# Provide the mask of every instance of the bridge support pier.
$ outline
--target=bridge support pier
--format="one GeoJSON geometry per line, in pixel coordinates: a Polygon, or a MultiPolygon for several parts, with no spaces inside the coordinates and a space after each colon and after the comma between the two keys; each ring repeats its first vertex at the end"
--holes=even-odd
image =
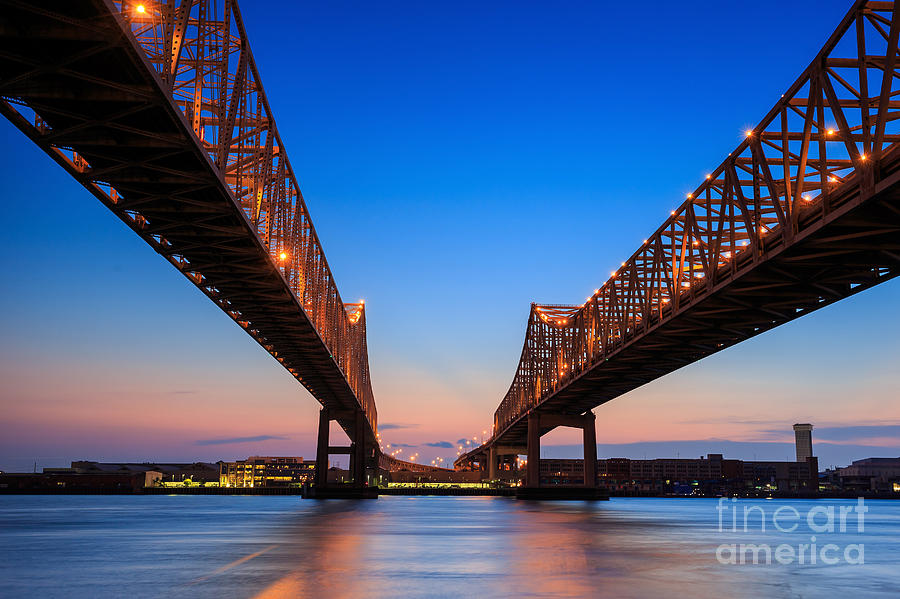
{"type": "Polygon", "coordinates": [[[588,488],[597,488],[597,457],[596,434],[596,417],[594,413],[590,411],[584,415],[583,436],[584,467],[583,472],[584,486],[588,488]]]}
{"type": "Polygon", "coordinates": [[[357,411],[353,414],[339,413],[324,407],[320,410],[314,486],[304,496],[312,498],[377,498],[377,487],[367,487],[366,477],[368,457],[371,448],[366,448],[365,428],[367,424],[363,412],[357,411]],[[349,484],[345,483],[328,483],[329,456],[335,454],[349,454],[349,469],[352,480],[349,484]],[[353,420],[350,447],[330,446],[330,421],[339,419],[353,420]]]}
{"type": "Polygon", "coordinates": [[[488,462],[489,466],[488,473],[488,481],[495,482],[498,478],[498,455],[496,446],[492,445],[489,450],[488,462]]]}
{"type": "Polygon", "coordinates": [[[534,413],[528,416],[526,482],[516,496],[525,499],[608,499],[608,495],[597,487],[596,416],[590,411],[583,415],[555,415],[534,413]],[[583,432],[584,458],[583,485],[579,487],[575,486],[542,486],[540,476],[540,437],[559,426],[581,428],[583,432]]]}
{"type": "Polygon", "coordinates": [[[487,452],[488,469],[487,470],[487,480],[491,482],[496,482],[503,478],[508,480],[516,478],[515,468],[517,456],[527,452],[526,447],[516,446],[491,445],[487,452]]]}
{"type": "Polygon", "coordinates": [[[527,452],[526,475],[525,487],[535,489],[540,487],[540,415],[536,413],[528,416],[527,427],[527,452]]]}

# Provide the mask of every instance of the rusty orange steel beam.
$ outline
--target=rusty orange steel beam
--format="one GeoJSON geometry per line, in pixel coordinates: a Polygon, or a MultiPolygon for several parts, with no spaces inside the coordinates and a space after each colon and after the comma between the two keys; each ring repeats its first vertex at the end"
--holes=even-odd
{"type": "MultiPolygon", "coordinates": [[[[670,216],[583,304],[575,306],[531,306],[522,353],[513,381],[495,413],[492,439],[486,444],[523,442],[525,416],[536,411],[581,413],[679,367],[898,274],[900,259],[900,210],[896,205],[900,131],[900,78],[897,42],[900,19],[896,3],[857,1],[810,65],[757,125],[746,131],[744,140],[688,196],[670,216]]],[[[481,446],[461,457],[458,465],[485,451],[481,446]]]]}

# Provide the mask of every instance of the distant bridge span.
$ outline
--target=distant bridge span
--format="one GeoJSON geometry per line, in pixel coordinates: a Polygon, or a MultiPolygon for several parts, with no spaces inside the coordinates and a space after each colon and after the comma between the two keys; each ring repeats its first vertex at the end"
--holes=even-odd
{"type": "MultiPolygon", "coordinates": [[[[585,428],[585,462],[595,463],[593,408],[688,364],[900,274],[900,79],[898,51],[899,4],[857,1],[813,61],[737,147],[702,181],[681,205],[583,305],[532,305],[522,352],[514,380],[495,413],[491,440],[459,457],[455,466],[466,469],[476,462],[495,473],[498,459],[513,453],[528,453],[527,486],[538,486],[540,436],[559,425],[585,428]]],[[[715,91],[713,78],[704,89],[715,91]]]]}
{"type": "Polygon", "coordinates": [[[328,461],[328,422],[337,420],[353,441],[351,456],[356,484],[363,484],[365,467],[375,467],[377,456],[377,414],[369,375],[364,304],[342,302],[270,110],[236,0],[171,0],[159,1],[63,0],[31,1],[0,0],[0,112],[204,293],[275,358],[321,403],[319,458],[323,484],[328,461]]]}
{"type": "Polygon", "coordinates": [[[454,472],[453,469],[423,464],[396,458],[387,453],[382,452],[379,457],[379,469],[391,472],[396,472],[405,470],[410,472],[425,473],[454,472]]]}

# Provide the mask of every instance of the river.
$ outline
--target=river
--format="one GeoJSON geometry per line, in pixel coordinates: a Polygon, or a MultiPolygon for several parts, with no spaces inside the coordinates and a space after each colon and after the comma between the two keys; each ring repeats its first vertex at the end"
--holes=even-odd
{"type": "Polygon", "coordinates": [[[390,497],[357,501],[318,501],[289,496],[0,496],[0,597],[238,597],[242,598],[333,597],[795,597],[896,597],[900,586],[900,501],[812,500],[726,500],[683,498],[614,498],[607,502],[529,502],[499,497],[390,497]],[[748,530],[743,531],[744,508],[748,508],[748,530]]]}

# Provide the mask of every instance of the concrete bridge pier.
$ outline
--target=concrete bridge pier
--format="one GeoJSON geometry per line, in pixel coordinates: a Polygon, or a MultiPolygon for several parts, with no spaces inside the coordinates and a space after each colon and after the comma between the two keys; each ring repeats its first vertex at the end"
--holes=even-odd
{"type": "Polygon", "coordinates": [[[512,479],[516,478],[515,466],[517,456],[527,452],[526,447],[518,446],[491,445],[489,450],[488,465],[488,480],[494,482],[499,480],[504,477],[508,479],[512,479]]]}
{"type": "Polygon", "coordinates": [[[534,413],[528,416],[526,477],[524,485],[516,495],[519,499],[608,499],[607,493],[597,487],[596,418],[592,411],[582,415],[562,415],[534,413]],[[563,426],[583,429],[584,467],[584,481],[582,487],[557,485],[551,486],[542,486],[540,478],[540,439],[542,435],[558,427],[563,426]]]}
{"type": "Polygon", "coordinates": [[[365,433],[367,424],[362,410],[352,413],[332,410],[324,406],[320,411],[314,485],[308,489],[305,498],[377,498],[377,488],[367,486],[367,467],[373,460],[375,448],[367,447],[365,433]],[[344,454],[349,455],[349,468],[352,479],[350,483],[328,482],[329,455],[344,454]],[[351,439],[351,446],[330,446],[330,424],[332,420],[350,420],[354,423],[350,435],[351,439]]]}

